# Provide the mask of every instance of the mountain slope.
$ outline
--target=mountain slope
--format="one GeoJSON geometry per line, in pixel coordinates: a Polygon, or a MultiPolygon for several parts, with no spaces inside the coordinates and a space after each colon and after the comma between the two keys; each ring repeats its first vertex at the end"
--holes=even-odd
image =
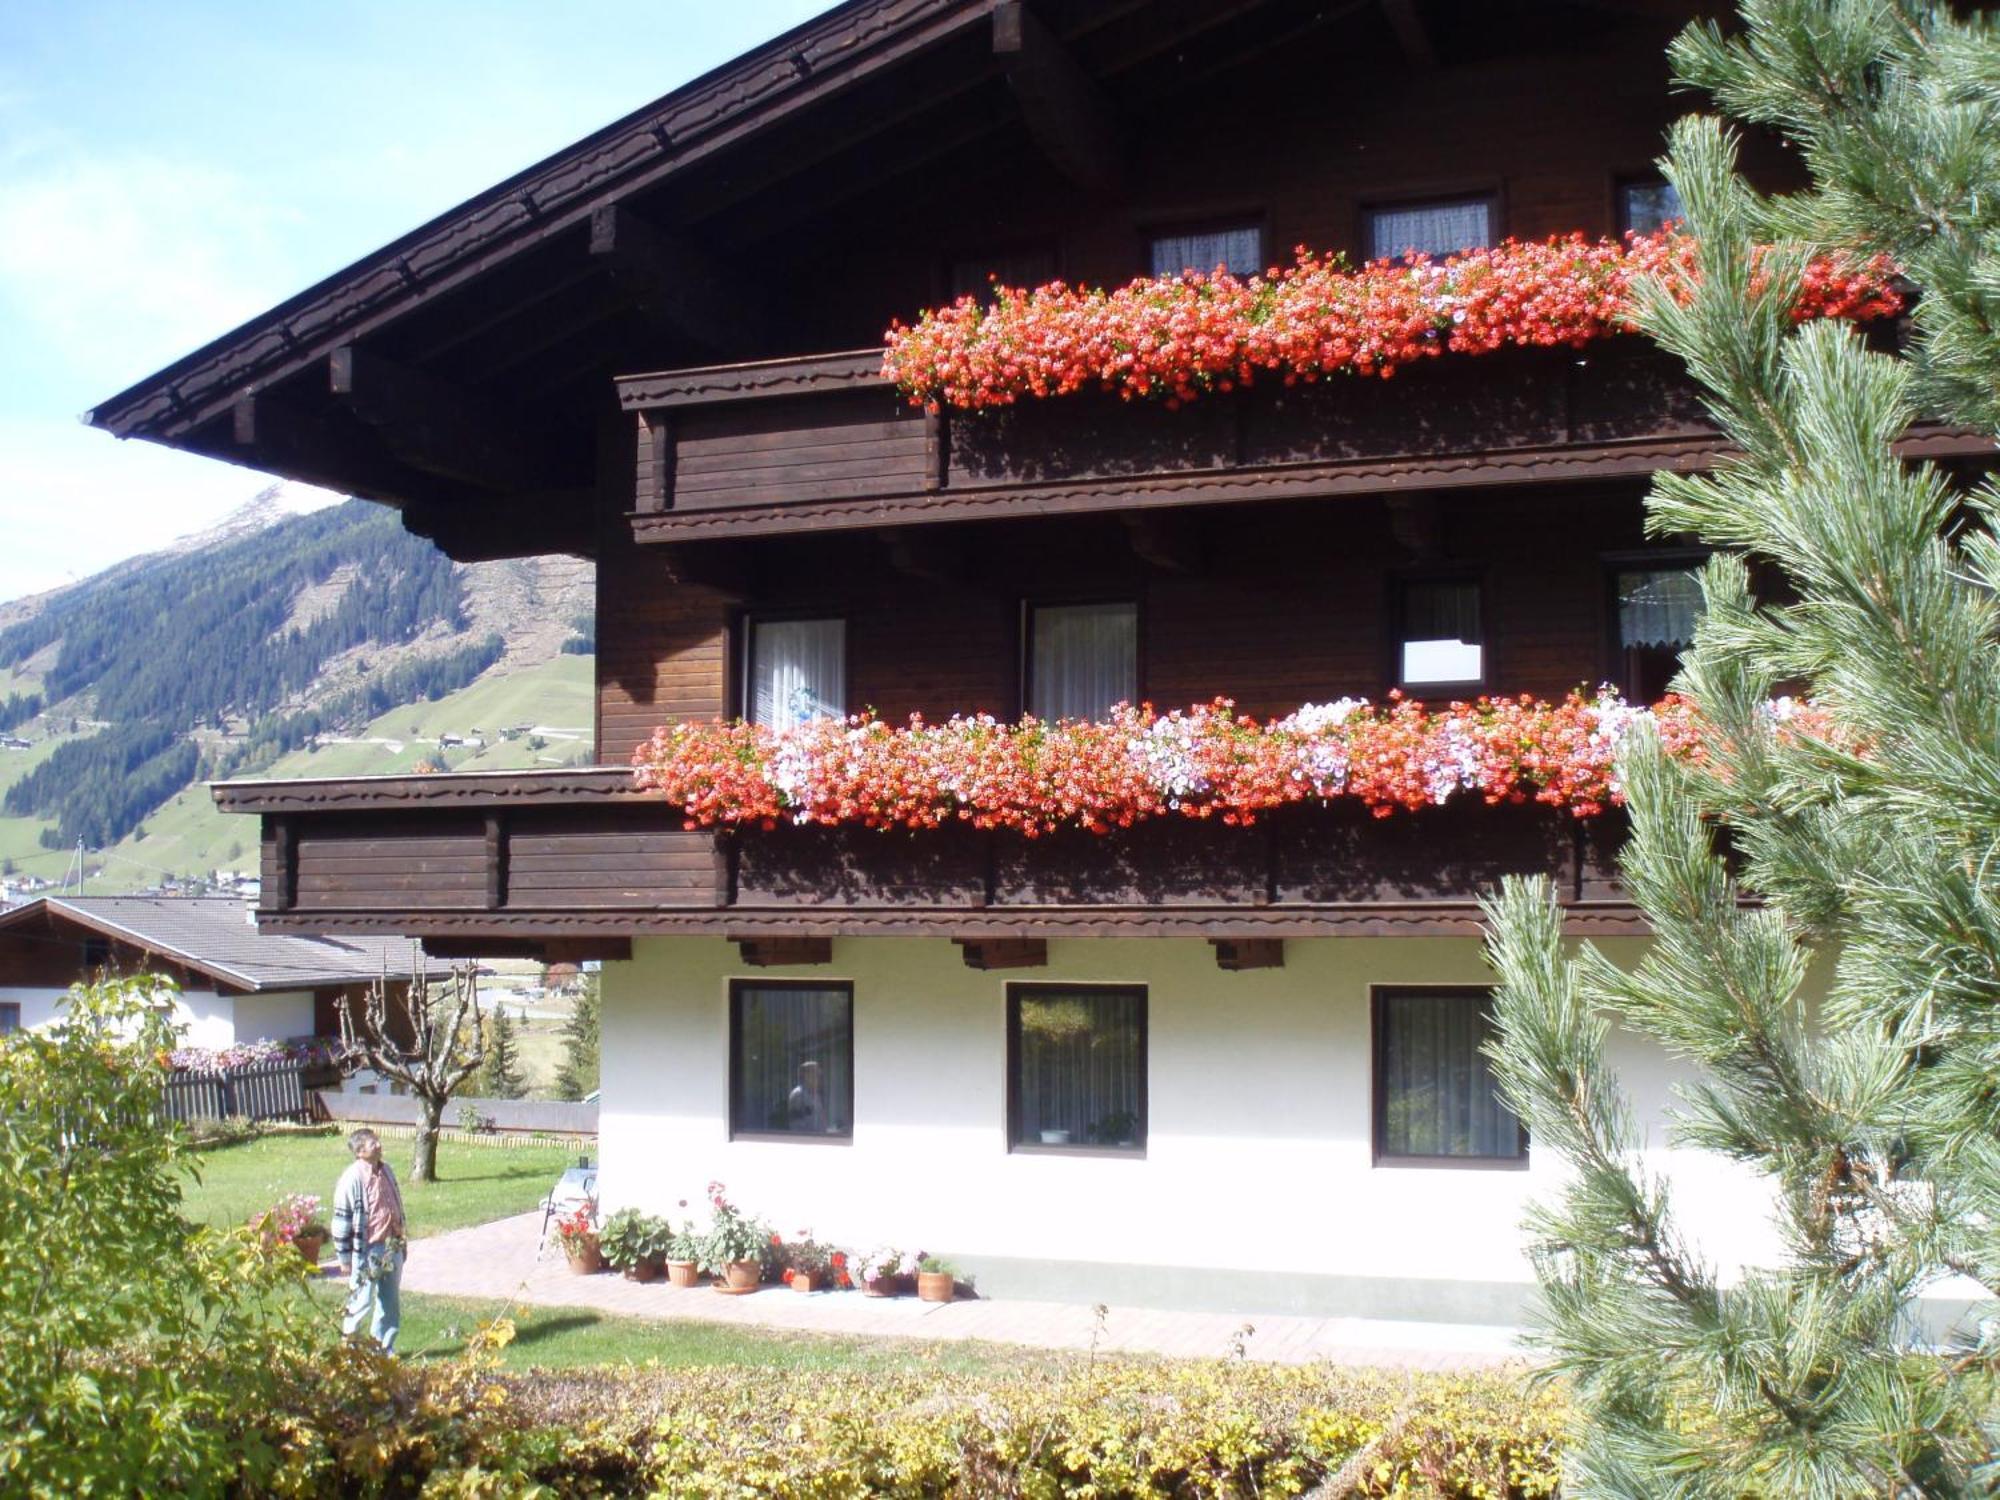
{"type": "Polygon", "coordinates": [[[588,759],[591,567],[564,557],[459,566],[401,528],[395,513],[359,501],[293,516],[267,492],[209,533],[118,565],[73,586],[0,607],[0,874],[60,875],[77,843],[113,854],[112,884],[125,889],[208,869],[256,832],[213,813],[195,782],[222,776],[350,774],[491,757],[495,764],[588,759]],[[502,737],[500,730],[523,724],[561,731],[502,737]]]}

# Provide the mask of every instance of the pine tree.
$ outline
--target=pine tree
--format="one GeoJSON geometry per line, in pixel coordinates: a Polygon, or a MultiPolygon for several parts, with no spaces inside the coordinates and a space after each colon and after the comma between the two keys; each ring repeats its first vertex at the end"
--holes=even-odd
{"type": "Polygon", "coordinates": [[[1802,151],[1815,186],[1789,200],[1759,198],[1736,176],[1733,138],[1712,118],[1677,124],[1666,165],[1701,243],[1699,287],[1680,301],[1656,287],[1643,299],[1646,330],[1686,362],[1739,453],[1708,476],[1660,476],[1648,501],[1648,527],[1729,548],[1705,569],[1706,613],[1680,682],[1702,713],[1704,762],[1668,757],[1642,725],[1623,763],[1632,825],[1624,876],[1658,936],[1634,970],[1565,946],[1547,884],[1512,880],[1489,906],[1501,1086],[1537,1142],[1573,1169],[1564,1193],[1530,1218],[1547,1345],[1572,1381],[1582,1413],[1564,1493],[1620,1497],[1990,1494],[2000,1428],[2000,1011],[2000,564],[1993,487],[1898,458],[1893,445],[1919,416],[1991,433],[2000,419],[2000,40],[1990,23],[1896,0],[1746,0],[1740,33],[1693,27],[1674,44],[1675,69],[1738,118],[1777,127],[1802,151]],[[1732,1157],[1769,1182],[1783,1244],[1778,1260],[1727,1285],[1682,1230],[1670,1183],[1642,1159],[1640,1134],[1603,1050],[1613,1015],[1694,1071],[1674,1117],[1675,1142],[1732,1157]],[[1836,323],[1794,326],[1787,313],[1807,252],[1846,247],[1892,255],[1920,292],[1908,351],[1878,351],[1836,323]],[[1962,1288],[1984,1300],[1938,1349],[1914,1328],[1919,1295],[1962,1288]],[[1789,606],[1755,601],[1742,553],[1775,562],[1797,589],[1789,606]],[[1773,691],[1802,681],[1822,718],[1780,723],[1773,691]],[[1808,1015],[1807,968],[1816,961],[1831,975],[1824,1000],[1808,1015]],[[1757,240],[1788,247],[1752,264],[1757,240]]]}
{"type": "Polygon", "coordinates": [[[563,1055],[556,1074],[555,1089],[558,1099],[579,1100],[599,1088],[600,1056],[600,1021],[599,974],[586,972],[571,1013],[562,1028],[563,1055]]]}
{"type": "Polygon", "coordinates": [[[514,1026],[503,1005],[496,1005],[486,1022],[485,1062],[478,1079],[477,1087],[481,1097],[500,1099],[517,1099],[526,1096],[527,1086],[521,1068],[514,1026]]]}

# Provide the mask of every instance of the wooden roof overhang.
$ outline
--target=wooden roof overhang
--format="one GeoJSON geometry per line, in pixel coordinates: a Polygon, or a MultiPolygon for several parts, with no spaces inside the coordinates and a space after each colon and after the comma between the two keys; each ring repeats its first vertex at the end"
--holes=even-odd
{"type": "MultiPolygon", "coordinates": [[[[869,349],[623,376],[615,382],[621,407],[636,420],[636,480],[629,522],[637,541],[664,544],[938,523],[1616,479],[1707,469],[1729,450],[1676,361],[1635,338],[1590,350],[1517,350],[1428,361],[1392,383],[1350,376],[1286,390],[1278,380],[1173,410],[1087,391],[979,412],[919,410],[882,375],[882,351],[869,349]]],[[[1990,436],[1923,425],[1901,444],[1913,458],[1991,457],[1990,436]]]]}
{"type": "Polygon", "coordinates": [[[464,203],[95,407],[85,419],[113,435],[154,441],[400,506],[408,526],[462,559],[597,549],[594,490],[610,376],[669,356],[741,359],[784,352],[793,289],[758,277],[761,255],[840,202],[1002,139],[1020,140],[1077,183],[1101,183],[1117,166],[1122,118],[1139,119],[1164,67],[1221,66],[1300,32],[1373,14],[1374,0],[1179,0],[1070,0],[1047,25],[1015,0],[849,0],[464,203]]]}
{"type": "Polygon", "coordinates": [[[262,815],[265,883],[258,923],[265,931],[413,935],[437,951],[501,952],[504,944],[622,943],[639,936],[704,935],[741,939],[918,936],[984,941],[1061,937],[1172,936],[1238,941],[1335,936],[1476,935],[1482,928],[1477,899],[1504,872],[1539,872],[1555,878],[1574,934],[1644,935],[1647,926],[1616,882],[1617,818],[1586,824],[1541,806],[1493,807],[1471,803],[1379,820],[1358,805],[1289,809],[1246,828],[1168,817],[1102,836],[1071,829],[1034,839],[959,823],[908,834],[846,827],[692,829],[655,794],[638,790],[626,768],[587,770],[220,783],[212,789],[222,809],[262,815]]]}

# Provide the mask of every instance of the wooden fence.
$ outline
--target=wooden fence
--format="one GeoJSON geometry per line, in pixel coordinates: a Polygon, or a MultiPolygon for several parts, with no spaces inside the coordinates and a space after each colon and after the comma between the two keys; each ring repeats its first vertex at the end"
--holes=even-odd
{"type": "Polygon", "coordinates": [[[233,1118],[260,1120],[309,1118],[309,1106],[302,1079],[308,1065],[298,1061],[275,1061],[245,1065],[214,1073],[182,1073],[168,1079],[163,1088],[162,1111],[168,1118],[180,1121],[233,1118]]]}

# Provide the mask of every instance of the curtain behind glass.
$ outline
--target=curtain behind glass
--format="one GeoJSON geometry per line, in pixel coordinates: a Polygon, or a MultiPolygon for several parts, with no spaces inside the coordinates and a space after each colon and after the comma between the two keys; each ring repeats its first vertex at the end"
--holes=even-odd
{"type": "Polygon", "coordinates": [[[848,1136],[852,1129],[851,993],[843,988],[816,989],[740,986],[734,991],[736,1051],[732,1129],[737,1132],[848,1136]]]}
{"type": "Polygon", "coordinates": [[[1695,625],[1701,613],[1703,598],[1696,571],[1686,568],[1619,572],[1616,579],[1621,647],[1663,647],[1678,650],[1692,644],[1695,625]]]}
{"type": "Polygon", "coordinates": [[[754,621],[752,631],[747,698],[752,722],[780,730],[820,717],[841,717],[846,711],[844,624],[843,620],[754,621]]]}
{"type": "Polygon", "coordinates": [[[1403,588],[1400,631],[1401,681],[1407,684],[1476,682],[1484,678],[1480,623],[1480,589],[1476,581],[1428,581],[1407,583],[1403,588]]]}
{"type": "Polygon", "coordinates": [[[1387,996],[1381,1008],[1382,1105],[1380,1153],[1385,1156],[1517,1158],[1521,1153],[1521,1129],[1503,1101],[1480,1049],[1490,1034],[1488,995],[1399,993],[1387,996]]]}
{"type": "Polygon", "coordinates": [[[1374,210],[1370,215],[1371,235],[1370,259],[1398,258],[1413,250],[1422,255],[1442,256],[1491,244],[1490,202],[1483,199],[1469,201],[1412,205],[1374,210]]]}
{"type": "Polygon", "coordinates": [[[1211,231],[1158,236],[1151,241],[1151,270],[1155,277],[1174,277],[1188,270],[1208,275],[1220,265],[1239,277],[1254,275],[1265,269],[1262,254],[1262,233],[1259,227],[1249,226],[1211,231]]]}
{"type": "Polygon", "coordinates": [[[1136,993],[1080,989],[1017,996],[1018,1020],[1016,1144],[1053,1145],[1143,1146],[1145,1140],[1143,1025],[1144,995],[1136,993]]]}
{"type": "Polygon", "coordinates": [[[1039,607],[1032,611],[1029,713],[1049,722],[1060,718],[1101,719],[1115,703],[1133,701],[1137,695],[1137,607],[1129,603],[1039,607]]]}
{"type": "Polygon", "coordinates": [[[1658,232],[1667,222],[1684,219],[1685,213],[1678,193],[1673,185],[1663,180],[1624,184],[1620,191],[1620,205],[1623,230],[1647,234],[1658,232]]]}

